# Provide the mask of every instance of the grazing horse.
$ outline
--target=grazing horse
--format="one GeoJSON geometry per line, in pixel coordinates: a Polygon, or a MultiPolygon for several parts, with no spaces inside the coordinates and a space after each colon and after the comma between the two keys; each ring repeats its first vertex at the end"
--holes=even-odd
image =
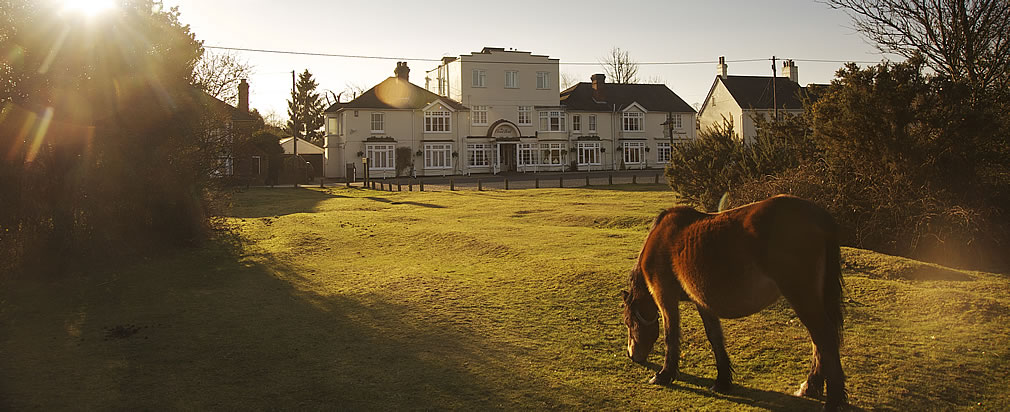
{"type": "Polygon", "coordinates": [[[806,380],[795,395],[820,397],[827,383],[826,410],[835,410],[847,402],[839,351],[842,338],[842,283],[839,248],[834,220],[825,210],[810,202],[794,197],[781,195],[716,214],[703,213],[689,207],[676,207],[663,211],[655,220],[631,275],[629,291],[622,291],[624,302],[623,317],[629,331],[627,353],[636,362],[643,363],[659,336],[659,317],[663,318],[666,352],[664,366],[649,382],[664,385],[677,378],[680,353],[679,301],[691,301],[697,306],[716,359],[717,378],[711,390],[723,392],[732,388],[732,367],[725,348],[720,318],[738,318],[754,314],[784,295],[809,332],[813,345],[812,367],[806,380]]]}

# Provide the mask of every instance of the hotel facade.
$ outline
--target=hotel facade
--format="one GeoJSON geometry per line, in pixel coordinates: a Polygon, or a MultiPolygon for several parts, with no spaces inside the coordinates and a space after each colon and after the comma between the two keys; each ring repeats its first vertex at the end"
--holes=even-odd
{"type": "Polygon", "coordinates": [[[696,111],[663,84],[607,84],[604,74],[593,75],[591,80],[560,91],[558,59],[499,48],[485,48],[479,52],[444,59],[424,76],[424,88],[410,83],[407,62],[399,62],[389,78],[349,102],[334,104],[326,110],[326,178],[348,178],[352,173],[360,177],[366,167],[371,177],[390,177],[398,175],[430,176],[662,168],[669,159],[671,144],[695,138],[696,111]]]}

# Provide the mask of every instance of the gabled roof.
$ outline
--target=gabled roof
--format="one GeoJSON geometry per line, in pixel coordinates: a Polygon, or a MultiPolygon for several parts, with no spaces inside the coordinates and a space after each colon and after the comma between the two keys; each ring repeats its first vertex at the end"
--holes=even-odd
{"type": "Polygon", "coordinates": [[[664,84],[625,84],[605,83],[599,102],[594,97],[594,90],[592,84],[588,82],[581,82],[561,93],[560,102],[569,110],[602,111],[608,112],[614,110],[614,105],[617,105],[616,110],[622,110],[632,103],[637,103],[648,111],[688,113],[696,113],[694,109],[664,84]]]}
{"type": "Polygon", "coordinates": [[[325,110],[326,113],[332,113],[344,109],[422,109],[435,100],[439,100],[456,110],[468,110],[462,104],[449,98],[437,95],[398,77],[389,77],[353,100],[345,103],[335,103],[325,110]]]}
{"type": "MultiPolygon", "coordinates": [[[[301,138],[297,138],[298,149],[299,155],[318,154],[324,154],[323,149],[301,138]]],[[[279,139],[279,143],[284,150],[284,154],[293,154],[294,146],[291,136],[279,139]]]]}
{"type": "MultiPolygon", "coordinates": [[[[800,93],[805,89],[798,84],[785,77],[775,77],[773,94],[773,81],[771,76],[728,76],[721,81],[742,109],[766,109],[770,110],[775,108],[774,100],[779,109],[802,109],[803,105],[800,93]]],[[[717,77],[717,82],[721,79],[717,77]]]]}
{"type": "Polygon", "coordinates": [[[233,106],[215,97],[204,91],[194,87],[191,91],[191,96],[196,102],[220,113],[226,113],[232,121],[251,121],[255,119],[250,113],[244,112],[233,106]]]}

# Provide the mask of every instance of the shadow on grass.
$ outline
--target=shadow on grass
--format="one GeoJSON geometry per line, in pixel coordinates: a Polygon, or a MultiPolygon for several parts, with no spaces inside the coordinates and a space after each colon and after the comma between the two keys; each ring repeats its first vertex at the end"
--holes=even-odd
{"type": "Polygon", "coordinates": [[[319,204],[326,200],[345,196],[335,195],[328,191],[303,187],[276,187],[272,188],[254,188],[234,193],[235,204],[224,216],[239,218],[255,218],[286,215],[296,213],[306,213],[313,212],[319,204]]]}
{"type": "Polygon", "coordinates": [[[446,208],[446,206],[435,204],[418,202],[408,201],[405,202],[395,201],[389,199],[371,196],[363,198],[366,199],[378,202],[390,204],[395,205],[406,205],[423,207],[428,208],[446,208]]]}
{"type": "Polygon", "coordinates": [[[656,184],[649,182],[650,183],[626,184],[604,185],[580,186],[576,188],[591,190],[604,191],[638,192],[672,192],[669,186],[663,183],[656,184]]]}
{"type": "MultiPolygon", "coordinates": [[[[794,396],[790,394],[742,386],[735,382],[733,388],[727,393],[715,392],[708,388],[715,384],[715,378],[705,378],[686,373],[681,371],[677,379],[664,388],[671,390],[689,392],[697,396],[723,400],[737,404],[773,410],[818,410],[822,404],[822,400],[794,396]]],[[[656,373],[662,369],[662,365],[650,361],[640,364],[656,373]]],[[[846,410],[862,410],[850,407],[846,410]]]]}
{"type": "MultiPolygon", "coordinates": [[[[279,216],[297,213],[308,213],[315,212],[320,203],[332,199],[362,199],[394,205],[403,205],[430,208],[445,208],[446,206],[437,204],[409,201],[397,201],[377,196],[350,196],[333,193],[331,190],[302,187],[297,188],[285,187],[277,187],[273,188],[254,188],[240,192],[234,194],[235,204],[224,216],[236,218],[255,218],[279,216]]],[[[363,189],[353,187],[354,192],[361,193],[363,189]]]]}
{"type": "Polygon", "coordinates": [[[240,257],[219,244],[216,248],[184,253],[153,264],[137,265],[71,285],[35,288],[17,298],[5,316],[32,327],[15,328],[0,341],[3,405],[15,409],[348,409],[489,409],[565,407],[556,399],[535,391],[537,378],[514,371],[515,349],[482,341],[477,332],[442,315],[377,295],[348,291],[326,296],[308,290],[322,273],[303,271],[271,261],[255,262],[240,257]]]}

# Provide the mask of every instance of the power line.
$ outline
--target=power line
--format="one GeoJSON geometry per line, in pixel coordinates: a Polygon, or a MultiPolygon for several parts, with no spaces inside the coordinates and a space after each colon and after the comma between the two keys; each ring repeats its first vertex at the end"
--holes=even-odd
{"type": "Polygon", "coordinates": [[[299,55],[325,57],[355,58],[364,59],[393,60],[424,61],[428,61],[437,62],[442,59],[419,58],[392,57],[382,56],[351,55],[343,54],[319,53],[282,50],[258,49],[216,46],[204,46],[204,48],[211,49],[239,51],[266,53],[280,54],[299,55]]]}
{"type": "MultiPolygon", "coordinates": [[[[261,49],[216,46],[204,46],[204,48],[222,50],[263,53],[342,58],[408,61],[441,62],[442,59],[404,57],[400,56],[378,56],[309,52],[285,50],[261,49]]],[[[680,61],[658,62],[637,62],[636,64],[641,66],[660,65],[699,65],[716,63],[712,61],[680,61]]],[[[816,63],[835,63],[842,64],[851,62],[856,63],[870,64],[879,63],[879,61],[830,60],[820,59],[794,59],[794,61],[816,63]]],[[[749,59],[726,60],[727,63],[737,63],[770,61],[769,57],[749,59]]],[[[600,65],[602,62],[560,62],[557,64],[570,66],[587,65],[600,65]]],[[[491,61],[479,61],[483,63],[519,64],[544,64],[537,62],[491,61]]]]}

